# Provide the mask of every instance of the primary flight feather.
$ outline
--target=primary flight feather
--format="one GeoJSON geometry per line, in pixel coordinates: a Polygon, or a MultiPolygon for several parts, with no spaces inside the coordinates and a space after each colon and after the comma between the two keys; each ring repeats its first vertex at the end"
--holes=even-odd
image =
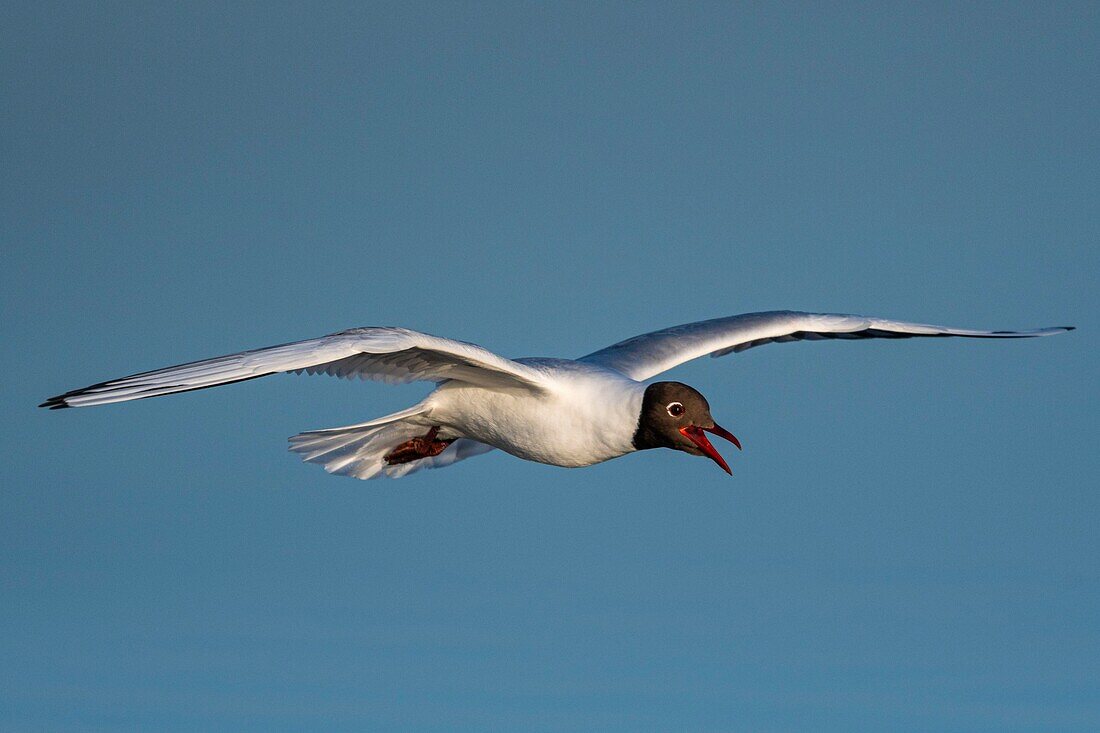
{"type": "Polygon", "coordinates": [[[850,315],[777,311],[746,314],[685,324],[633,337],[577,359],[528,358],[508,359],[475,345],[390,326],[357,328],[317,338],[203,360],[106,381],[47,399],[41,406],[52,409],[109,404],[217,386],[283,372],[319,374],[393,382],[432,381],[438,385],[423,401],[407,409],[359,424],[301,433],[290,438],[291,449],[330,472],[364,479],[402,476],[420,469],[442,467],[497,448],[524,459],[565,467],[587,466],[639,450],[664,447],[709,457],[728,473],[729,467],[707,437],[708,432],[740,445],[736,438],[713,420],[707,400],[695,389],[679,382],[643,382],[682,363],[706,355],[718,357],[766,344],[806,340],[929,337],[1024,338],[1045,336],[1072,330],[1070,326],[1018,331],[967,330],[850,315]]]}

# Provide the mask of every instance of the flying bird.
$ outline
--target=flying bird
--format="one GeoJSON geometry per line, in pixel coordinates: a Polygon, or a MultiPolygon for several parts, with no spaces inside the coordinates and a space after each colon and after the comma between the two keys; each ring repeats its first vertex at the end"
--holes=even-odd
{"type": "Polygon", "coordinates": [[[680,364],[705,355],[720,357],[770,343],[843,339],[931,337],[1030,338],[1073,330],[1069,326],[1020,331],[964,330],[851,315],[774,311],[744,314],[680,325],[630,338],[577,359],[505,358],[476,345],[396,327],[360,327],[317,338],[208,359],[110,380],[50,398],[39,406],[54,409],[108,404],[218,386],[282,372],[317,374],[391,382],[430,381],[438,385],[424,400],[404,410],[358,424],[301,433],[290,438],[290,449],[329,472],[361,479],[403,476],[420,469],[442,467],[497,448],[523,459],[564,467],[588,466],[640,450],[664,447],[711,459],[729,474],[731,469],[707,437],[709,432],[742,448],[737,438],[714,421],[707,399],[695,388],[675,381],[644,382],[680,364]]]}

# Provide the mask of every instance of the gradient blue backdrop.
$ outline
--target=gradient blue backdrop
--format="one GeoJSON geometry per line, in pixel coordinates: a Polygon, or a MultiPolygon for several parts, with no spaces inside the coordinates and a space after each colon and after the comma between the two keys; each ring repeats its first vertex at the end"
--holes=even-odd
{"type": "Polygon", "coordinates": [[[1100,731],[1100,548],[1097,445],[1100,240],[1100,13],[1095,3],[849,4],[198,4],[5,2],[0,34],[3,255],[3,483],[0,521],[0,731],[477,730],[576,731],[1100,731]],[[746,444],[730,479],[709,462],[659,450],[583,470],[559,470],[495,454],[403,481],[363,483],[329,476],[284,452],[287,435],[381,415],[419,398],[426,388],[282,376],[209,391],[106,408],[49,413],[33,407],[46,396],[124,373],[366,325],[398,324],[480,343],[507,355],[577,355],[638,332],[696,319],[771,308],[825,309],[993,329],[1076,323],[1076,334],[1029,342],[910,341],[779,345],[679,369],[746,444]]]}

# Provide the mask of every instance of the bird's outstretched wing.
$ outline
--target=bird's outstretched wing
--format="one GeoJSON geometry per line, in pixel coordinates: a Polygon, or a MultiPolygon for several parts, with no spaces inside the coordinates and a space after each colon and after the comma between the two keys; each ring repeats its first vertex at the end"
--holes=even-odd
{"type": "Polygon", "coordinates": [[[50,398],[40,406],[52,409],[98,405],[145,398],[233,383],[281,372],[325,374],[346,378],[374,379],[394,383],[416,381],[438,381],[454,380],[497,389],[519,388],[538,391],[542,389],[541,375],[538,370],[500,356],[473,344],[433,336],[402,328],[384,327],[367,327],[348,330],[319,338],[238,353],[142,373],[100,383],[50,398]]]}
{"type": "Polygon", "coordinates": [[[1020,331],[989,331],[954,329],[931,325],[892,321],[855,315],[810,313],[791,311],[773,311],[745,314],[681,325],[633,337],[585,356],[579,360],[613,369],[635,380],[645,380],[680,364],[708,354],[715,358],[765,344],[806,340],[923,337],[1024,338],[1050,335],[1067,331],[1074,327],[1059,327],[1020,331]]]}

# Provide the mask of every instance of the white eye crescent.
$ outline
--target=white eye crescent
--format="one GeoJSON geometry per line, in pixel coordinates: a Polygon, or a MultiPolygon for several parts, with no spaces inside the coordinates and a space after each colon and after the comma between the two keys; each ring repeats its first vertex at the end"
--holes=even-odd
{"type": "Polygon", "coordinates": [[[673,417],[679,417],[683,415],[685,411],[684,406],[679,401],[669,403],[666,407],[668,414],[673,417]]]}

